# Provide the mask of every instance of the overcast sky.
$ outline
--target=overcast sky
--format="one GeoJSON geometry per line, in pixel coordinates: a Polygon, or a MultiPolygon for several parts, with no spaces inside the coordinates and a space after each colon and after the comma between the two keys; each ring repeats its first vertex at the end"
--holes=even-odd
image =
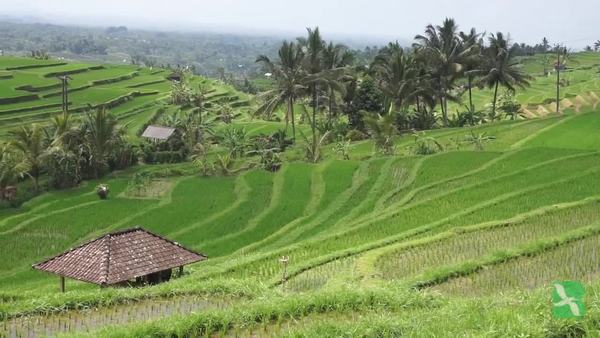
{"type": "Polygon", "coordinates": [[[552,42],[564,42],[573,47],[581,47],[600,39],[600,0],[451,0],[305,0],[297,1],[271,0],[100,0],[0,0],[0,14],[40,18],[47,22],[95,25],[119,25],[156,30],[202,30],[231,31],[279,35],[302,34],[305,27],[318,25],[326,35],[342,35],[407,40],[423,30],[428,23],[438,24],[446,17],[455,17],[461,29],[466,30],[474,26],[480,31],[494,32],[498,31],[509,32],[514,40],[521,42],[535,43],[545,36],[552,42]]]}

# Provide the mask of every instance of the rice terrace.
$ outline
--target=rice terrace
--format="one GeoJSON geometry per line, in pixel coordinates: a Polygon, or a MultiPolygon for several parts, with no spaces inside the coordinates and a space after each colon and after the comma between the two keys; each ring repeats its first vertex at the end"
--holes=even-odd
{"type": "Polygon", "coordinates": [[[536,43],[520,43],[518,34],[471,29],[469,20],[444,14],[438,23],[416,27],[407,40],[357,46],[314,25],[296,36],[220,33],[211,30],[203,33],[117,26],[94,27],[81,23],[49,24],[0,18],[0,337],[596,337],[600,337],[600,40],[579,47],[578,40],[554,42],[542,32],[536,43]]]}

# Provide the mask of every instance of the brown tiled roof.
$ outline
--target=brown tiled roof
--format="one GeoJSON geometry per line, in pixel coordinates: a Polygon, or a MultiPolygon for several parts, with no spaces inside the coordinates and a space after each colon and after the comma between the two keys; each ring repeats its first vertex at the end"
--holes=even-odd
{"type": "Polygon", "coordinates": [[[67,251],[43,262],[33,265],[35,269],[41,270],[84,281],[101,285],[110,285],[167,269],[185,265],[206,259],[206,256],[187,249],[174,242],[140,228],[134,228],[108,234],[67,251]]]}
{"type": "Polygon", "coordinates": [[[142,137],[155,139],[166,140],[174,133],[175,129],[175,128],[168,127],[154,126],[151,125],[146,128],[142,135],[142,137]]]}

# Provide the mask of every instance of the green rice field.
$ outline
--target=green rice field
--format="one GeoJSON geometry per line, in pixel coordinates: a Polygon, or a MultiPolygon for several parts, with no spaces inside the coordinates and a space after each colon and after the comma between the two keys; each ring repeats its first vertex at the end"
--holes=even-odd
{"type": "MultiPolygon", "coordinates": [[[[420,337],[567,337],[600,336],[600,111],[592,104],[566,107],[561,115],[536,114],[535,118],[484,124],[476,127],[439,129],[426,132],[446,147],[444,151],[428,156],[411,153],[414,137],[408,133],[397,137],[395,156],[376,155],[370,139],[351,143],[348,160],[341,159],[328,144],[323,149],[325,159],[315,164],[300,160],[303,149],[297,144],[285,153],[283,167],[275,173],[253,168],[228,176],[205,177],[176,172],[183,164],[154,167],[141,165],[113,173],[99,181],[88,181],[73,189],[45,193],[26,202],[19,210],[0,210],[0,336],[163,337],[395,337],[399,336],[420,337]],[[210,259],[187,266],[184,275],[159,285],[131,288],[103,288],[70,279],[66,283],[67,292],[60,294],[58,277],[33,270],[31,265],[105,233],[140,226],[207,255],[210,259]],[[554,280],[578,280],[586,287],[586,317],[563,321],[552,317],[550,293],[554,280]],[[129,190],[136,172],[165,169],[165,175],[153,183],[153,194],[139,195],[129,190]],[[494,136],[482,149],[455,141],[472,132],[494,136]],[[111,191],[108,200],[99,200],[94,191],[97,183],[108,183],[111,191]]],[[[130,66],[55,64],[8,57],[0,59],[0,67],[14,77],[0,81],[0,100],[34,94],[40,97],[0,106],[0,135],[14,125],[36,121],[55,108],[39,108],[56,102],[52,95],[55,72],[72,72],[72,86],[84,88],[72,93],[73,106],[106,102],[134,91],[145,93],[112,108],[134,125],[142,125],[150,114],[139,106],[159,107],[170,89],[164,74],[130,66]],[[28,79],[29,91],[13,87],[19,79],[28,79]],[[16,112],[19,106],[32,108],[16,112]]],[[[257,121],[244,116],[233,122],[253,135],[277,130],[283,123],[257,121]]],[[[216,98],[230,90],[211,80],[196,79],[214,85],[216,98]]],[[[574,68],[572,86],[596,80],[579,78],[574,68]]],[[[538,102],[534,86],[527,91],[531,105],[538,102]]],[[[579,54],[581,67],[588,67],[587,54],[579,54]]],[[[537,64],[525,65],[535,72],[537,64]]]]}

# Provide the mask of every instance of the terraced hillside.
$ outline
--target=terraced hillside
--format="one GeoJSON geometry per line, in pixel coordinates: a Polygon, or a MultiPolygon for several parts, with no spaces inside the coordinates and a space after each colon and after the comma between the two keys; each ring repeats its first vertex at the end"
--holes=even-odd
{"type": "MultiPolygon", "coordinates": [[[[172,72],[162,69],[140,68],[135,66],[123,65],[69,63],[58,60],[41,60],[13,57],[0,57],[0,137],[6,136],[7,131],[25,123],[45,122],[49,116],[61,111],[61,83],[57,76],[67,75],[72,78],[69,82],[69,108],[71,112],[81,113],[90,107],[105,106],[123,122],[127,123],[133,135],[160,107],[168,107],[171,84],[166,78],[172,72]]],[[[195,77],[190,80],[190,87],[204,86],[206,93],[206,102],[215,106],[222,103],[227,103],[240,110],[249,105],[249,97],[220,82],[199,77],[195,77]]]]}
{"type": "MultiPolygon", "coordinates": [[[[600,102],[600,54],[593,52],[581,52],[570,55],[566,70],[561,71],[561,78],[563,82],[560,95],[560,109],[569,109],[579,110],[589,107],[596,108],[600,102]]],[[[552,72],[544,76],[544,62],[547,70],[552,70],[556,59],[554,55],[544,59],[543,54],[530,57],[523,57],[522,62],[524,71],[534,77],[529,88],[517,90],[515,98],[524,107],[524,116],[529,118],[549,115],[556,112],[556,74],[552,72]]],[[[486,105],[491,103],[493,96],[492,89],[473,89],[473,101],[476,109],[483,109],[486,105]]],[[[454,104],[449,111],[464,110],[463,104],[469,104],[465,94],[462,104],[454,104]]]]}
{"type": "MultiPolygon", "coordinates": [[[[6,320],[0,329],[15,335],[31,332],[51,334],[62,332],[93,336],[203,335],[262,336],[459,336],[528,336],[600,334],[600,259],[600,132],[600,112],[589,108],[555,117],[482,125],[473,131],[496,137],[480,152],[468,145],[431,156],[370,156],[370,141],[353,143],[350,160],[335,160],[331,149],[326,150],[329,159],[316,165],[293,161],[274,174],[256,169],[233,176],[207,178],[170,176],[154,181],[161,193],[140,198],[131,195],[127,187],[136,168],[110,177],[111,198],[99,201],[94,193],[95,181],[73,190],[48,193],[28,202],[20,211],[0,213],[0,299],[0,313],[6,320]],[[139,225],[207,254],[211,259],[192,266],[188,274],[163,285],[134,289],[102,289],[69,280],[66,294],[57,293],[57,278],[31,270],[31,264],[100,234],[139,225]],[[552,319],[548,298],[552,280],[573,279],[584,282],[588,290],[588,315],[572,322],[552,319]],[[285,270],[280,260],[281,255],[290,257],[285,270]],[[83,309],[98,306],[93,313],[83,309]]],[[[468,132],[464,129],[446,129],[429,133],[445,144],[468,132]]],[[[401,151],[415,142],[409,135],[396,140],[401,151]]]]}

